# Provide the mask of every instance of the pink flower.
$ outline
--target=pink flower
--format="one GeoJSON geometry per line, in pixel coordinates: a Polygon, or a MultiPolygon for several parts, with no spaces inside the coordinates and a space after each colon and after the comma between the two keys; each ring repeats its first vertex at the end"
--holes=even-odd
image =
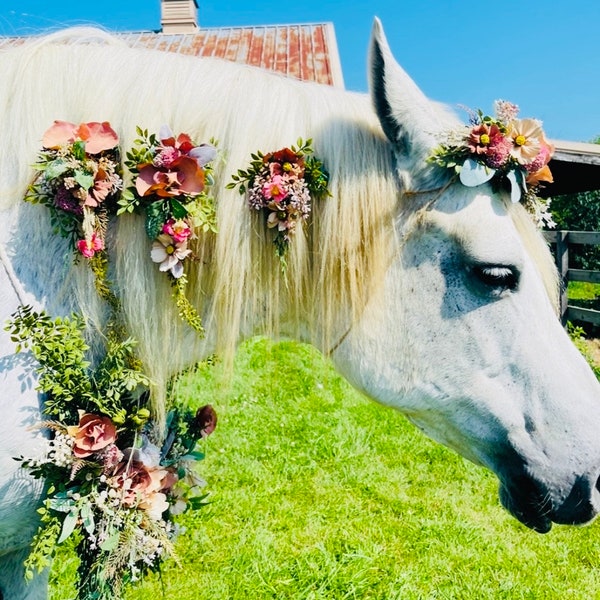
{"type": "Polygon", "coordinates": [[[131,459],[131,457],[126,455],[116,468],[111,482],[113,486],[118,488],[122,491],[121,502],[126,506],[134,506],[138,501],[140,497],[151,484],[151,477],[144,463],[138,460],[131,459]]]}
{"type": "Polygon", "coordinates": [[[171,146],[167,146],[162,149],[154,158],[152,162],[153,165],[158,168],[170,168],[176,160],[180,158],[182,154],[179,150],[171,146]]]}
{"type": "Polygon", "coordinates": [[[89,189],[85,200],[84,205],[95,208],[107,198],[115,188],[115,183],[106,172],[103,168],[99,168],[94,178],[93,186],[89,189]]]}
{"type": "Polygon", "coordinates": [[[485,153],[485,161],[487,165],[493,168],[500,168],[505,164],[511,154],[512,144],[511,140],[503,136],[496,136],[490,144],[485,153]]]}
{"type": "Polygon", "coordinates": [[[190,226],[186,221],[181,219],[177,220],[171,218],[163,225],[162,232],[170,236],[176,244],[179,244],[186,241],[193,236],[193,232],[190,226]]]}
{"type": "Polygon", "coordinates": [[[59,120],[55,120],[53,125],[44,133],[42,141],[44,147],[50,149],[57,149],[71,144],[77,141],[81,141],[85,142],[85,151],[90,154],[98,154],[105,150],[109,150],[117,146],[118,142],[118,136],[108,122],[97,122],[81,123],[79,126],[69,122],[59,120]]]}
{"type": "Polygon", "coordinates": [[[77,247],[81,254],[86,258],[91,258],[99,251],[104,250],[104,243],[103,239],[94,232],[89,240],[85,239],[79,240],[77,243],[77,247]]]}
{"type": "Polygon", "coordinates": [[[496,124],[489,125],[485,123],[483,123],[472,128],[467,141],[468,148],[472,153],[479,154],[487,154],[489,150],[490,146],[495,146],[499,144],[504,137],[496,124]]]}
{"type": "Polygon", "coordinates": [[[495,113],[498,120],[506,124],[516,119],[519,112],[519,106],[515,104],[505,100],[498,100],[494,101],[495,113]]]}
{"type": "Polygon", "coordinates": [[[287,196],[287,191],[285,187],[285,182],[282,176],[278,175],[275,175],[263,185],[262,190],[264,197],[268,199],[272,199],[276,202],[279,202],[287,196]]]}
{"type": "Polygon", "coordinates": [[[81,416],[78,426],[71,426],[67,428],[68,433],[74,438],[73,454],[78,458],[85,458],[107,447],[115,441],[116,437],[116,428],[111,419],[104,416],[100,416],[89,413],[86,413],[81,416]]]}

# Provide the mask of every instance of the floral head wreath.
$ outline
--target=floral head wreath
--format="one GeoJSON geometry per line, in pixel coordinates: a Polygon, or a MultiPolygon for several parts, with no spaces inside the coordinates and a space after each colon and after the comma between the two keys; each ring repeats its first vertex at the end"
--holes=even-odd
{"type": "Polygon", "coordinates": [[[548,165],[555,148],[545,137],[541,122],[535,119],[518,119],[519,106],[504,100],[496,100],[495,105],[495,116],[484,115],[480,110],[475,113],[471,111],[470,124],[459,130],[450,132],[445,141],[435,148],[429,160],[436,164],[456,171],[462,184],[468,187],[476,187],[489,181],[508,188],[512,202],[522,202],[534,216],[539,225],[554,226],[549,210],[549,202],[536,197],[536,190],[545,183],[551,183],[553,179],[548,165]]]}

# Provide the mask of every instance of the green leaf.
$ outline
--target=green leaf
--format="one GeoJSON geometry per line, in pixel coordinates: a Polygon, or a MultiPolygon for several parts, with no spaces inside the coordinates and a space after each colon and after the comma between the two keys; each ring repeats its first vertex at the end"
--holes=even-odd
{"type": "Polygon", "coordinates": [[[94,183],[94,176],[84,171],[76,170],[74,176],[74,178],[78,185],[84,189],[88,190],[92,188],[94,183]]]}
{"type": "Polygon", "coordinates": [[[51,180],[59,178],[63,173],[68,170],[68,166],[63,159],[57,159],[49,164],[45,170],[45,174],[46,178],[51,180]]]}
{"type": "Polygon", "coordinates": [[[74,508],[73,511],[67,514],[63,522],[61,533],[56,543],[59,544],[66,540],[73,532],[77,526],[79,514],[76,508],[74,508]]]}
{"type": "Polygon", "coordinates": [[[160,233],[163,225],[166,221],[168,217],[168,211],[166,207],[166,202],[162,201],[158,201],[150,204],[146,207],[146,216],[145,227],[147,236],[152,240],[156,239],[160,233]]]}

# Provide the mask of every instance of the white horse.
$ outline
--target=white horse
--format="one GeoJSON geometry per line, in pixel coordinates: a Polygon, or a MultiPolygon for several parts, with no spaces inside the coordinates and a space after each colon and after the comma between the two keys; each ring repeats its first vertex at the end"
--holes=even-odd
{"type": "MultiPolygon", "coordinates": [[[[216,173],[219,234],[200,234],[194,249],[199,257],[190,276],[189,296],[203,316],[208,335],[202,340],[176,317],[168,284],[149,258],[149,245],[139,216],[118,217],[109,238],[116,286],[131,334],[138,339],[140,356],[154,381],[154,409],[158,419],[164,409],[164,387],[172,373],[216,350],[230,356],[240,338],[259,332],[293,336],[331,354],[338,369],[366,395],[402,411],[427,434],[498,474],[501,502],[518,520],[543,533],[555,523],[581,524],[592,520],[600,508],[597,486],[600,469],[600,390],[593,374],[569,340],[555,314],[557,282],[549,251],[523,208],[486,185],[467,189],[426,159],[442,133],[459,125],[457,117],[427,99],[393,59],[379,23],[375,22],[370,55],[371,97],[293,81],[240,65],[127,48],[100,32],[80,31],[55,35],[0,54],[0,201],[3,207],[0,253],[0,316],[5,320],[22,302],[42,306],[52,315],[81,312],[100,330],[104,316],[85,265],[73,265],[66,241],[52,234],[46,208],[22,203],[43,132],[56,118],[76,122],[109,120],[127,149],[132,145],[136,124],[155,132],[164,122],[202,142],[214,136],[227,157],[216,173]],[[285,284],[264,222],[249,210],[237,191],[224,188],[238,169],[247,168],[251,152],[276,150],[294,143],[297,137],[312,138],[315,153],[329,169],[331,197],[315,204],[309,225],[297,233],[290,249],[285,284]]],[[[46,597],[45,577],[24,584],[22,564],[35,528],[41,483],[29,479],[12,457],[33,454],[41,443],[27,427],[38,417],[40,400],[6,333],[0,339],[0,587],[4,600],[46,597]]]]}

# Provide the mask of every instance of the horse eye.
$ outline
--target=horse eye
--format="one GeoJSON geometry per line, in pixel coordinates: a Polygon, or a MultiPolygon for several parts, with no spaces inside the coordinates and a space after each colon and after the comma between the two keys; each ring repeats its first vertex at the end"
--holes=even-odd
{"type": "Polygon", "coordinates": [[[479,282],[483,284],[488,288],[492,288],[494,292],[499,293],[506,290],[513,291],[517,288],[519,281],[519,274],[515,267],[503,265],[474,265],[471,270],[479,282]]]}

